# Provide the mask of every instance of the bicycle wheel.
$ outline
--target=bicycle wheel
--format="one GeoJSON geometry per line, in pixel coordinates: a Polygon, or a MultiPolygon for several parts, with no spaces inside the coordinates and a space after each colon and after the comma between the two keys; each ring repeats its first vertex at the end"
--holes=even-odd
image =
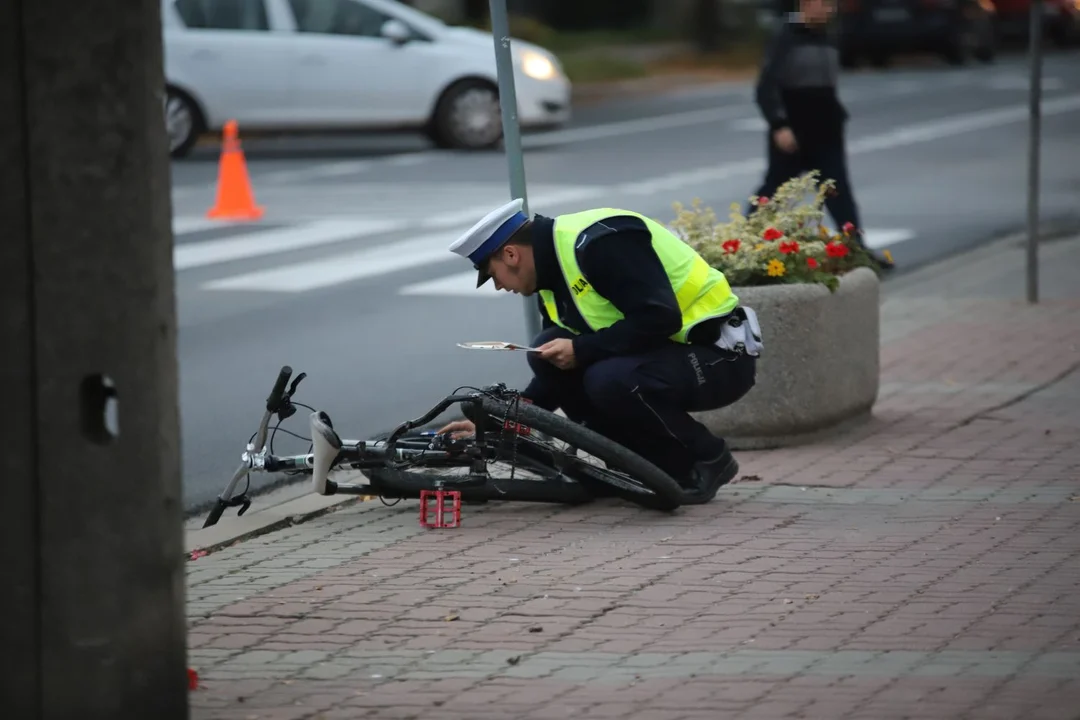
{"type": "MultiPolygon", "coordinates": [[[[649,509],[671,511],[682,505],[683,490],[672,477],[630,449],[585,426],[531,404],[483,397],[483,410],[494,420],[496,429],[508,422],[520,424],[568,444],[569,449],[557,449],[534,439],[531,435],[524,435],[511,431],[504,432],[501,438],[503,447],[508,439],[517,453],[592,487],[604,487],[613,495],[649,509]],[[603,467],[589,463],[578,451],[604,463],[603,467]]],[[[500,454],[507,451],[501,446],[500,454]]]]}
{"type": "MultiPolygon", "coordinates": [[[[603,496],[616,496],[648,509],[671,511],[682,505],[683,490],[670,476],[629,449],[586,427],[533,405],[484,397],[483,410],[491,419],[486,436],[494,450],[495,460],[488,466],[489,482],[479,487],[463,483],[468,470],[460,464],[421,463],[401,469],[369,468],[362,471],[372,484],[373,493],[388,498],[416,498],[421,490],[434,488],[436,481],[446,488],[460,490],[463,501],[480,502],[492,500],[581,504],[603,496]],[[506,420],[528,427],[532,432],[525,434],[500,429],[506,420]],[[538,432],[570,447],[563,447],[539,437],[538,432]],[[603,467],[590,463],[590,458],[600,461],[603,467]]],[[[431,437],[421,437],[419,428],[398,439],[396,447],[423,450],[431,437]]],[[[385,439],[386,433],[374,439],[385,439]]]]}
{"type": "MultiPolygon", "coordinates": [[[[496,451],[496,458],[487,465],[488,480],[482,485],[474,484],[469,477],[469,462],[463,457],[443,461],[423,458],[422,454],[432,441],[432,437],[423,432],[437,430],[437,425],[407,431],[396,442],[396,449],[409,451],[420,456],[415,464],[399,468],[376,467],[359,470],[371,483],[372,494],[387,499],[417,499],[423,490],[432,490],[438,485],[445,489],[459,491],[463,502],[469,504],[485,503],[492,500],[577,505],[593,501],[596,495],[585,485],[523,455],[512,464],[507,453],[496,451]]],[[[386,440],[390,433],[385,432],[374,436],[372,440],[386,440]]]]}

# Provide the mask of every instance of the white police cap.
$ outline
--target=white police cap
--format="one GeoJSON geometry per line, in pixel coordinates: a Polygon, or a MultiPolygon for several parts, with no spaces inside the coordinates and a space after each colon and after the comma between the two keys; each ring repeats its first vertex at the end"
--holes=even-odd
{"type": "Polygon", "coordinates": [[[462,235],[449,247],[450,251],[472,262],[478,273],[477,287],[482,286],[489,278],[487,272],[481,267],[485,261],[509,239],[529,219],[523,211],[524,202],[522,198],[517,198],[492,211],[462,235]]]}

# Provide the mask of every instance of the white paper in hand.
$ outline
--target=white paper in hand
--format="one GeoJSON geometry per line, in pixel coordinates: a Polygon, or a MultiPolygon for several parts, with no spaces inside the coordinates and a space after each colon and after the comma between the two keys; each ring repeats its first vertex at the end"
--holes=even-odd
{"type": "Polygon", "coordinates": [[[513,351],[538,351],[537,348],[506,342],[498,341],[469,341],[471,342],[460,343],[456,344],[460,347],[468,349],[490,350],[513,351]]]}

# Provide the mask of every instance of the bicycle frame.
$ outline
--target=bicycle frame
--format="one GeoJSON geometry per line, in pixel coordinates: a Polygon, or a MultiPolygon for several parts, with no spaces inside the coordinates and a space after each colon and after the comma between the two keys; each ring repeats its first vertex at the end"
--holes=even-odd
{"type": "MultiPolygon", "coordinates": [[[[237,515],[243,515],[251,504],[246,491],[237,497],[232,497],[237,484],[253,472],[311,471],[313,491],[321,495],[345,494],[362,495],[380,494],[379,489],[367,484],[333,482],[328,476],[331,470],[345,465],[356,470],[381,468],[400,469],[422,456],[424,464],[443,464],[453,466],[470,467],[469,480],[455,485],[482,484],[486,483],[486,460],[493,459],[494,449],[487,441],[484,423],[478,426],[474,441],[460,453],[430,448],[398,448],[398,442],[406,432],[428,423],[455,403],[468,404],[481,411],[482,391],[447,396],[419,418],[401,423],[384,441],[342,440],[333,429],[328,416],[324,412],[314,411],[310,416],[312,451],[306,454],[279,456],[271,455],[266,446],[270,420],[277,414],[281,421],[293,415],[297,409],[290,401],[299,383],[306,375],[301,372],[286,392],[286,387],[293,370],[287,365],[282,368],[269,396],[254,440],[247,445],[239,466],[223,491],[218,497],[203,526],[209,527],[217,523],[227,507],[241,507],[237,515]]],[[[505,391],[505,386],[497,385],[496,390],[505,391]]]]}

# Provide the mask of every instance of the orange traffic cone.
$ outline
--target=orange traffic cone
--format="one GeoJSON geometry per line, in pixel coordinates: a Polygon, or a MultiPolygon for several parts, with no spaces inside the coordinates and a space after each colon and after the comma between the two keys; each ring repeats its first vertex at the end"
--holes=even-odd
{"type": "Polygon", "coordinates": [[[213,219],[238,220],[253,220],[261,218],[264,213],[264,208],[256,205],[246,165],[245,157],[238,138],[237,124],[235,120],[228,120],[224,127],[223,147],[219,162],[219,171],[217,193],[215,205],[207,211],[207,217],[213,219]]]}

